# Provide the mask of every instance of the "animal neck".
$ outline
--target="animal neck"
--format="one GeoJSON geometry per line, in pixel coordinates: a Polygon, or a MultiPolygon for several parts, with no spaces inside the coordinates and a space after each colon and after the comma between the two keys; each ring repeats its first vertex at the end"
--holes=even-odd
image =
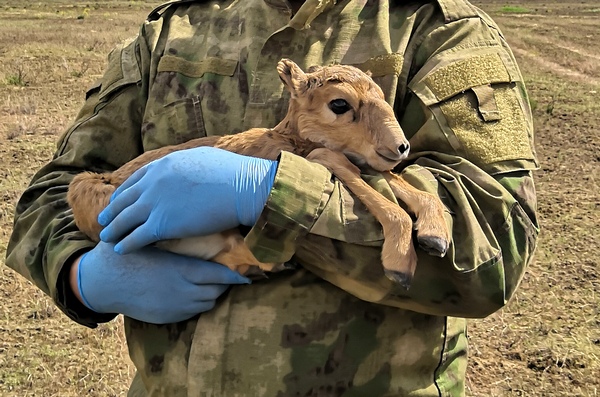
{"type": "Polygon", "coordinates": [[[283,135],[299,136],[298,120],[299,114],[299,110],[296,101],[292,98],[289,103],[288,109],[284,118],[272,129],[276,132],[283,135]]]}
{"type": "Polygon", "coordinates": [[[291,99],[287,113],[283,120],[271,130],[294,146],[294,153],[301,156],[305,156],[316,148],[321,147],[320,145],[304,139],[300,135],[300,130],[298,122],[299,114],[300,110],[297,107],[295,102],[291,99]]]}

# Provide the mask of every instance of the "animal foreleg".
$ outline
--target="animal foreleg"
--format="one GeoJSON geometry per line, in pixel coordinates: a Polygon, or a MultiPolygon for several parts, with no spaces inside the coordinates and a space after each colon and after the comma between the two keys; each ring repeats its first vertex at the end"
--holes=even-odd
{"type": "Polygon", "coordinates": [[[381,258],[385,275],[390,279],[408,289],[415,271],[417,259],[412,240],[412,219],[403,209],[375,190],[360,177],[360,170],[347,159],[343,154],[326,149],[322,148],[312,151],[307,158],[326,167],[351,191],[360,199],[370,212],[381,224],[383,228],[384,239],[381,258]]]}
{"type": "Polygon", "coordinates": [[[444,216],[445,207],[439,198],[432,194],[417,189],[404,180],[401,176],[386,171],[383,175],[389,184],[395,196],[400,200],[406,204],[410,212],[414,214],[416,218],[415,227],[417,234],[417,239],[419,246],[429,254],[441,257],[445,255],[449,247],[450,239],[450,232],[444,216]]]}

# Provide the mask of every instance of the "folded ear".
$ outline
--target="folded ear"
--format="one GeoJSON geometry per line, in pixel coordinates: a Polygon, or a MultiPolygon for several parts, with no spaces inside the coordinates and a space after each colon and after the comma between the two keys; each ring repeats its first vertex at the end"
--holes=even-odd
{"type": "Polygon", "coordinates": [[[290,60],[284,58],[278,62],[277,68],[280,78],[284,83],[286,87],[291,94],[292,98],[296,98],[304,92],[306,91],[307,85],[307,76],[297,64],[290,60]]]}

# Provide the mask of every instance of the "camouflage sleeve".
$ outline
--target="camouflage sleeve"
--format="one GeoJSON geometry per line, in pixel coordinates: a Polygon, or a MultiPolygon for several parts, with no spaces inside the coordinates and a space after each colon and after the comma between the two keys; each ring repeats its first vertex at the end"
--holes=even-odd
{"type": "Polygon", "coordinates": [[[68,271],[64,265],[71,259],[94,246],[76,227],[66,199],[68,185],[74,175],[84,170],[100,172],[115,169],[140,153],[140,123],[144,100],[140,92],[141,75],[137,59],[143,55],[143,46],[136,40],[111,51],[108,68],[104,76],[87,91],[85,104],[78,114],[74,123],[59,141],[57,150],[52,160],[36,174],[17,204],[14,227],[7,251],[6,264],[34,283],[54,300],[59,308],[75,321],[93,327],[99,322],[109,321],[114,315],[98,314],[87,309],[76,299],[68,285],[68,271]]]}
{"type": "MultiPolygon", "coordinates": [[[[446,257],[439,259],[418,251],[419,261],[411,290],[405,291],[386,279],[382,272],[378,249],[382,236],[374,220],[348,191],[322,170],[302,159],[289,155],[282,157],[278,176],[270,199],[258,223],[246,239],[261,260],[274,262],[295,259],[307,269],[361,299],[431,314],[465,317],[483,317],[502,307],[514,293],[533,254],[538,232],[535,193],[531,171],[538,167],[533,146],[532,118],[522,78],[512,55],[499,31],[485,17],[466,19],[430,30],[423,38],[413,61],[416,71],[409,80],[407,97],[397,100],[403,104],[397,110],[401,124],[410,139],[413,153],[401,174],[415,187],[438,195],[447,207],[452,233],[452,244],[446,257]]],[[[375,176],[369,176],[368,182],[385,194],[391,194],[385,183],[375,176]]]]}

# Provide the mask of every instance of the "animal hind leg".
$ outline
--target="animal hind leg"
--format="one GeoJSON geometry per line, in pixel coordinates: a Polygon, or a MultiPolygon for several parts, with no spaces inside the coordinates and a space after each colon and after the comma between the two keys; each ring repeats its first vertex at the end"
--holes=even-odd
{"type": "Polygon", "coordinates": [[[209,235],[192,237],[180,239],[163,240],[159,241],[155,244],[158,248],[173,252],[219,263],[246,276],[264,276],[264,272],[269,272],[282,270],[286,267],[280,264],[260,262],[252,253],[246,244],[238,229],[231,229],[223,232],[209,235]]]}
{"type": "Polygon", "coordinates": [[[276,272],[285,269],[285,265],[277,263],[265,263],[258,260],[251,251],[245,242],[243,237],[238,233],[231,233],[227,238],[227,247],[214,256],[211,260],[220,263],[241,274],[250,277],[264,277],[265,272],[276,272]]]}

